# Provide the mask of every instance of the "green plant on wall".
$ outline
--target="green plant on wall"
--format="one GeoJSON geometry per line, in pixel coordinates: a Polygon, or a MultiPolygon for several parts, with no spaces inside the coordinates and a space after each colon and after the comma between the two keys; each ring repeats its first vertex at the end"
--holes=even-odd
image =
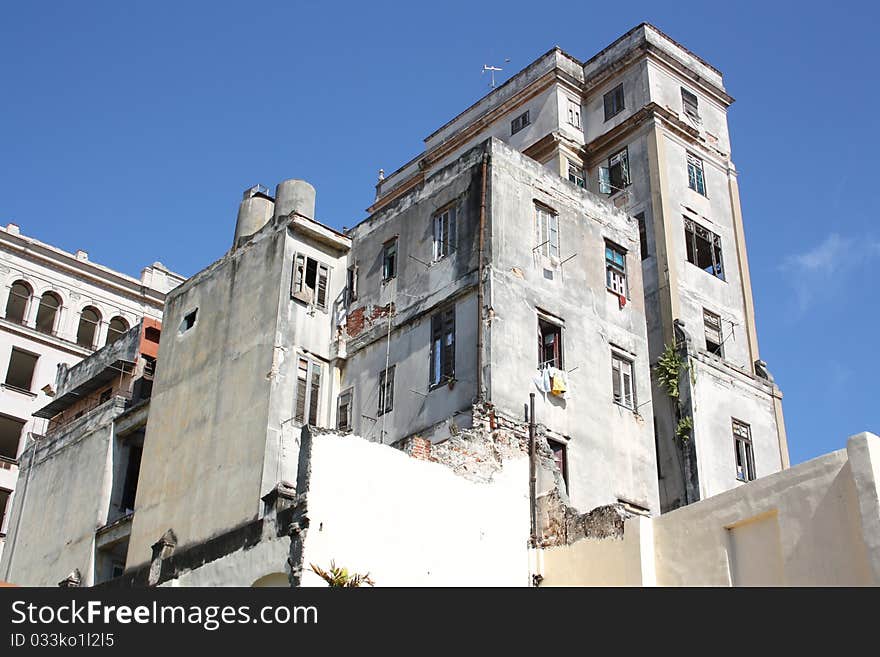
{"type": "Polygon", "coordinates": [[[336,566],[335,561],[331,560],[330,569],[326,571],[314,564],[310,564],[310,569],[316,574],[327,582],[330,587],[349,588],[359,587],[363,585],[373,586],[374,583],[369,576],[369,572],[363,575],[354,573],[349,573],[346,568],[336,566]]]}
{"type": "Polygon", "coordinates": [[[687,415],[680,418],[676,427],[675,434],[678,439],[682,441],[687,441],[693,428],[693,421],[691,415],[687,415]]]}
{"type": "Polygon", "coordinates": [[[676,400],[678,399],[680,394],[679,385],[681,374],[688,369],[688,364],[673,345],[667,344],[654,369],[658,379],[659,384],[666,390],[668,396],[676,400]]]}

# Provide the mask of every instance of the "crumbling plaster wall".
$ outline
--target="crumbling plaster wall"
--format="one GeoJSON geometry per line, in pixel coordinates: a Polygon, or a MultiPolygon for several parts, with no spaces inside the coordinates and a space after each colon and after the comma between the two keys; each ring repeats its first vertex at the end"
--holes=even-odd
{"type": "Polygon", "coordinates": [[[538,392],[533,380],[538,371],[537,308],[564,319],[563,358],[570,388],[564,401],[537,393],[536,420],[568,443],[569,489],[571,504],[582,511],[624,499],[659,512],[650,399],[647,343],[638,253],[638,232],[634,221],[593,195],[551,173],[529,159],[493,139],[491,171],[491,292],[485,301],[493,310],[488,330],[489,352],[487,377],[491,376],[490,396],[492,403],[513,417],[522,417],[531,392],[538,392]],[[558,211],[561,259],[576,256],[560,267],[536,253],[535,200],[558,211]],[[613,402],[611,364],[612,344],[633,360],[638,414],[613,402]],[[622,309],[617,296],[605,288],[605,238],[627,248],[629,298],[622,309]]]}

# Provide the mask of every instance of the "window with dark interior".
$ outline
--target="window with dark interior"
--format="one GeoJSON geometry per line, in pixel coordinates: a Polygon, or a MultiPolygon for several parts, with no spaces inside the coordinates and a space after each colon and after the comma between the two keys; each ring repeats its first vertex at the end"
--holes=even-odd
{"type": "Polygon", "coordinates": [[[22,324],[26,323],[26,315],[32,292],[30,287],[22,281],[16,281],[10,287],[9,296],[7,302],[5,316],[7,320],[22,324]]]}
{"type": "Polygon", "coordinates": [[[394,384],[395,365],[391,365],[388,369],[384,370],[380,373],[379,382],[378,411],[378,415],[382,415],[393,410],[394,384]]]}
{"type": "Polygon", "coordinates": [[[735,447],[736,478],[742,481],[753,481],[756,477],[755,472],[754,457],[749,425],[735,419],[732,422],[735,447]]]}
{"type": "Polygon", "coordinates": [[[313,304],[320,309],[326,309],[329,272],[328,266],[302,254],[296,254],[294,266],[294,274],[292,278],[292,297],[309,304],[313,304]]]}
{"type": "Polygon", "coordinates": [[[397,251],[398,239],[394,238],[383,245],[383,250],[382,261],[383,259],[382,271],[383,281],[388,281],[396,277],[397,273],[397,251]]]}
{"type": "Polygon", "coordinates": [[[631,183],[630,173],[628,159],[628,147],[614,154],[609,157],[607,167],[599,167],[599,181],[600,193],[610,194],[614,194],[628,187],[631,183]]]}
{"type": "Polygon", "coordinates": [[[553,455],[555,465],[562,476],[567,493],[568,490],[568,479],[567,456],[567,448],[565,444],[548,438],[548,443],[553,455]]]}
{"type": "Polygon", "coordinates": [[[196,308],[185,315],[181,323],[180,329],[180,333],[183,333],[193,328],[197,318],[198,309],[196,308]]]}
{"type": "Polygon", "coordinates": [[[640,252],[641,260],[646,260],[649,256],[648,244],[647,240],[646,223],[644,213],[638,213],[635,217],[638,224],[640,247],[640,252]]]}
{"type": "Polygon", "coordinates": [[[703,309],[704,329],[707,351],[717,355],[723,357],[723,353],[722,349],[723,345],[721,316],[706,309],[703,309]]]}
{"type": "Polygon", "coordinates": [[[45,292],[41,297],[36,319],[36,329],[41,332],[47,334],[53,334],[55,329],[56,320],[61,303],[60,299],[54,292],[45,292]]]}
{"type": "Polygon", "coordinates": [[[5,383],[7,386],[21,390],[30,391],[36,364],[39,356],[16,348],[12,348],[5,383]]]}
{"type": "Polygon", "coordinates": [[[344,431],[352,429],[351,421],[351,417],[353,397],[353,390],[349,389],[340,394],[338,398],[337,411],[337,428],[344,431]]]}
{"type": "Polygon", "coordinates": [[[454,306],[433,314],[431,318],[430,378],[429,382],[432,387],[447,383],[454,379],[455,361],[455,310],[454,306]]]}
{"type": "Polygon", "coordinates": [[[108,328],[107,339],[106,344],[111,344],[124,335],[129,329],[128,324],[124,318],[118,316],[111,319],[108,328]]]}
{"type": "Polygon", "coordinates": [[[357,299],[358,291],[358,269],[357,265],[352,265],[347,270],[346,294],[345,296],[347,306],[357,299]]]}
{"type": "Polygon", "coordinates": [[[529,111],[526,111],[511,121],[511,135],[518,132],[530,124],[530,120],[529,111]]]}
{"type": "Polygon", "coordinates": [[[613,89],[604,95],[604,107],[605,119],[606,121],[619,113],[625,108],[624,101],[624,97],[623,84],[619,84],[613,89]]]}
{"type": "Polygon", "coordinates": [[[78,345],[91,349],[95,347],[101,316],[98,310],[93,307],[86,307],[81,312],[77,333],[77,337],[76,341],[78,345]]]}
{"type": "Polygon", "coordinates": [[[578,187],[585,188],[585,178],[583,169],[576,163],[569,161],[568,164],[568,180],[578,186],[578,187]]]}
{"type": "Polygon", "coordinates": [[[698,99],[696,95],[682,87],[681,90],[682,104],[684,113],[689,116],[695,118],[699,118],[698,103],[698,99]]]}
{"type": "Polygon", "coordinates": [[[297,387],[295,413],[294,421],[302,424],[317,425],[318,417],[321,387],[321,365],[306,358],[300,357],[298,361],[297,387]]]}
{"type": "Polygon", "coordinates": [[[538,368],[553,367],[562,370],[563,364],[562,326],[539,316],[538,319],[538,368]]]}
{"type": "Polygon", "coordinates": [[[685,216],[685,232],[687,260],[701,269],[721,280],[725,280],[722,256],[721,237],[685,216]]]}
{"type": "Polygon", "coordinates": [[[11,494],[11,490],[4,489],[0,489],[0,531],[3,528],[7,511],[8,511],[8,504],[11,494]]]}
{"type": "Polygon", "coordinates": [[[12,461],[16,460],[18,453],[18,449],[25,420],[20,419],[5,415],[0,415],[0,458],[12,461]]]}

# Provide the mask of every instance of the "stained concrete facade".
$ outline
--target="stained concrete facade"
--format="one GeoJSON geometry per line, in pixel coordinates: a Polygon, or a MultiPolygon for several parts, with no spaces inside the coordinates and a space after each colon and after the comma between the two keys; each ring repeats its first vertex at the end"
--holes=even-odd
{"type": "Polygon", "coordinates": [[[27,448],[31,437],[45,435],[47,420],[33,417],[33,413],[50,402],[58,367],[75,365],[117,335],[112,329],[133,327],[144,317],[161,319],[165,294],[184,279],[157,262],[144,268],[138,280],[90,260],[86,251],[70,253],[23,234],[18,225],[12,223],[0,228],[0,378],[0,412],[4,429],[0,444],[0,555],[3,550],[10,523],[19,471],[19,460],[27,448]],[[23,382],[9,376],[15,368],[12,354],[20,351],[35,359],[30,378],[23,374],[23,382]],[[79,331],[85,309],[96,310],[98,320],[92,333],[79,331]],[[53,302],[54,310],[45,302],[53,302]]]}

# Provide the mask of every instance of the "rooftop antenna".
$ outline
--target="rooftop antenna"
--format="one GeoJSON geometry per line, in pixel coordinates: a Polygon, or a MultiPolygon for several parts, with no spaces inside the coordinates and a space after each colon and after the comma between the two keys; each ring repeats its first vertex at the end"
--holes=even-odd
{"type": "MultiPolygon", "coordinates": [[[[495,72],[498,71],[499,72],[503,70],[502,68],[492,65],[486,65],[484,64],[482,69],[481,74],[483,74],[488,71],[491,73],[491,80],[489,86],[494,89],[496,86],[495,76],[495,72]]],[[[509,58],[505,58],[505,63],[509,63],[511,61],[509,58]]]]}

